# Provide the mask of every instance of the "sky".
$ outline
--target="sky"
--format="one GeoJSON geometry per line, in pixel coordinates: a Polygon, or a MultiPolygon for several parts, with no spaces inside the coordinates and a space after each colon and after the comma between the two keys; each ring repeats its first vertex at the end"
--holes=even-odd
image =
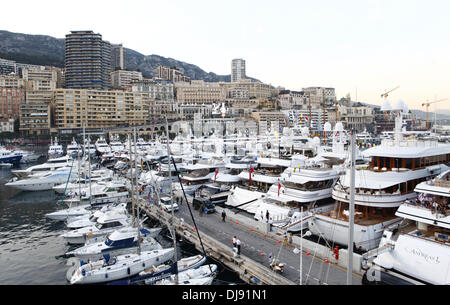
{"type": "Polygon", "coordinates": [[[65,1],[43,0],[35,1],[23,0],[2,2],[2,11],[10,12],[0,17],[0,29],[19,33],[47,35],[62,39],[73,30],[93,30],[112,43],[121,43],[126,47],[147,55],[155,54],[172,58],[196,65],[205,71],[223,75],[230,74],[232,58],[242,58],[246,60],[246,74],[263,82],[293,90],[300,90],[305,87],[316,86],[335,87],[338,100],[350,93],[352,100],[380,105],[382,100],[380,94],[398,86],[387,98],[392,102],[402,98],[410,108],[424,110],[422,102],[449,98],[445,101],[430,106],[430,110],[450,109],[450,5],[450,1],[400,0],[345,0],[339,1],[311,0],[238,0],[166,0],[162,1],[146,0],[89,0],[65,1]]]}

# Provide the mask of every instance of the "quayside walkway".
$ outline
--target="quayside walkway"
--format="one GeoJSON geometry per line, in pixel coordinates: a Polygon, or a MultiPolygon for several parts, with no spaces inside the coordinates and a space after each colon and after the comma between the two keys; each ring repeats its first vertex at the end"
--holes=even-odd
{"type": "MultiPolygon", "coordinates": [[[[300,255],[294,252],[295,246],[299,244],[299,237],[294,236],[295,241],[285,243],[284,236],[276,232],[265,232],[266,225],[243,215],[237,214],[229,209],[225,209],[227,215],[225,223],[221,218],[221,208],[217,206],[215,214],[201,214],[190,206],[207,254],[213,258],[220,261],[239,274],[242,280],[255,284],[284,285],[298,285],[300,281],[300,255]],[[276,258],[285,265],[283,274],[276,273],[269,268],[270,260],[276,258]],[[241,242],[241,254],[238,258],[232,250],[232,236],[237,236],[241,242]]],[[[313,242],[304,240],[309,246],[304,248],[302,255],[302,285],[346,285],[346,269],[336,264],[334,257],[325,253],[325,259],[319,257],[324,257],[324,253],[320,256],[314,248],[319,249],[320,245],[312,246],[313,242]]],[[[187,206],[184,202],[175,213],[174,226],[179,236],[193,243],[198,250],[202,250],[187,206]]],[[[164,223],[171,223],[172,214],[164,211],[158,206],[151,204],[146,200],[139,200],[139,206],[149,216],[164,223]]],[[[361,285],[361,275],[354,272],[352,278],[352,285],[361,285]]]]}

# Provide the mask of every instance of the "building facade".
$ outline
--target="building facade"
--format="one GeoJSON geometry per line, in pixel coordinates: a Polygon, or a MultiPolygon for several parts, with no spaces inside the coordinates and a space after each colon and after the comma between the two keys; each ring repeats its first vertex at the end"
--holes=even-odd
{"type": "Polygon", "coordinates": [[[122,45],[123,44],[112,44],[111,49],[111,66],[112,70],[114,70],[118,69],[123,70],[125,69],[124,56],[124,49],[122,45]]]}
{"type": "Polygon", "coordinates": [[[66,34],[65,45],[65,84],[66,88],[81,89],[91,89],[106,90],[110,88],[111,57],[111,45],[108,41],[103,41],[101,34],[97,34],[92,31],[71,31],[71,34],[66,34]]]}
{"type": "Polygon", "coordinates": [[[231,63],[231,82],[236,82],[242,79],[246,78],[246,69],[245,60],[241,59],[233,59],[231,63]]]}
{"type": "Polygon", "coordinates": [[[143,79],[142,73],[138,71],[117,70],[112,72],[111,73],[111,84],[112,88],[116,88],[114,89],[120,88],[124,89],[129,87],[133,84],[131,83],[142,81],[143,79]]]}
{"type": "Polygon", "coordinates": [[[151,112],[153,102],[148,93],[113,90],[108,91],[104,90],[92,90],[60,89],[55,91],[55,127],[59,129],[82,129],[82,122],[86,122],[85,128],[102,128],[143,124],[149,119],[151,112]]]}

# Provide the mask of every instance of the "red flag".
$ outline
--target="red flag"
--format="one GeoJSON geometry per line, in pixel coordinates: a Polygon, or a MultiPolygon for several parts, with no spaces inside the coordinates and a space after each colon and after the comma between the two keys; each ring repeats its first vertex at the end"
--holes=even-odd
{"type": "Polygon", "coordinates": [[[254,168],[250,168],[249,175],[249,182],[251,185],[251,179],[253,171],[254,173],[254,168]]]}
{"type": "Polygon", "coordinates": [[[219,171],[218,170],[218,169],[215,170],[214,183],[216,182],[216,178],[219,171]]]}
{"type": "Polygon", "coordinates": [[[281,185],[279,182],[278,187],[278,197],[280,195],[280,191],[281,185]]]}

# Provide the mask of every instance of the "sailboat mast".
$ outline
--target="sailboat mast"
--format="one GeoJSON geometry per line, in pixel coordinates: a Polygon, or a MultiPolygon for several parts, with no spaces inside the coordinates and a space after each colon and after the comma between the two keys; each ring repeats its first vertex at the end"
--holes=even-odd
{"type": "Polygon", "coordinates": [[[351,151],[351,156],[350,187],[350,191],[349,214],[349,222],[348,243],[348,252],[347,275],[347,285],[352,285],[353,256],[354,227],[354,207],[355,185],[355,132],[353,129],[351,132],[351,142],[350,147],[351,151]]]}
{"type": "MultiPolygon", "coordinates": [[[[174,222],[174,218],[173,197],[173,191],[171,173],[171,158],[169,141],[168,124],[167,117],[166,119],[166,131],[167,143],[168,165],[169,178],[170,188],[170,196],[171,212],[172,216],[171,221],[172,231],[172,235],[174,246],[174,259],[176,263],[178,262],[177,253],[176,234],[173,223],[174,222]]],[[[178,285],[178,269],[175,275],[175,285],[178,285]]],[[[187,201],[186,204],[188,204],[187,201]]]]}

